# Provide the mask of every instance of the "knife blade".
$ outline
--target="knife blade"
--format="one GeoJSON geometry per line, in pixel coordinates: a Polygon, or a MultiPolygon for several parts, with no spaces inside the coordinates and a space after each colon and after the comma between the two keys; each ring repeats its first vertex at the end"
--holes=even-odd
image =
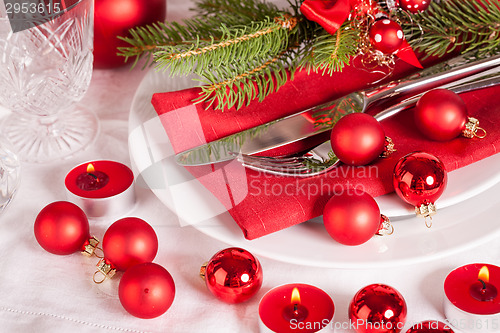
{"type": "Polygon", "coordinates": [[[479,60],[470,54],[466,54],[433,66],[407,78],[374,88],[352,93],[332,101],[299,112],[225,137],[187,150],[176,154],[175,159],[177,164],[185,166],[195,166],[204,165],[232,160],[239,153],[252,155],[293,143],[330,130],[332,126],[317,126],[321,120],[318,115],[329,113],[330,119],[337,120],[344,115],[355,112],[363,112],[388,108],[423,92],[443,86],[450,87],[475,79],[484,71],[500,66],[500,55],[479,60]]]}

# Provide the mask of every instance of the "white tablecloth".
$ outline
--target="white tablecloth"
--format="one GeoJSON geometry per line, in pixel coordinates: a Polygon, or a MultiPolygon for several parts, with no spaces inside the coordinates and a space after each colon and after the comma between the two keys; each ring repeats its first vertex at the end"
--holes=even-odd
{"type": "MultiPolygon", "coordinates": [[[[138,204],[131,214],[147,221],[154,227],[159,239],[159,250],[155,262],[165,267],[173,276],[177,289],[174,303],[167,313],[155,319],[145,320],[132,317],[121,307],[117,293],[119,277],[98,286],[91,281],[97,259],[80,255],[56,256],[44,251],[36,242],[33,231],[34,218],[42,208],[51,202],[65,199],[64,178],[67,172],[76,165],[91,159],[111,159],[130,164],[127,142],[128,136],[128,115],[133,95],[145,73],[139,69],[122,68],[115,70],[95,70],[90,89],[79,106],[94,110],[100,118],[102,129],[96,144],[85,151],[69,159],[42,165],[22,165],[22,182],[15,199],[0,217],[0,332],[84,332],[113,331],[136,332],[258,332],[258,301],[271,288],[284,283],[300,282],[315,285],[331,295],[336,305],[335,321],[347,323],[347,307],[354,294],[361,288],[372,283],[385,283],[397,288],[404,296],[408,305],[408,318],[403,333],[413,324],[426,319],[444,320],[442,306],[444,277],[454,268],[470,262],[485,262],[500,265],[500,237],[461,253],[416,265],[378,269],[331,269],[308,267],[279,262],[259,256],[264,272],[264,283],[257,296],[244,304],[230,305],[221,302],[211,295],[198,275],[200,265],[227,245],[206,236],[190,226],[180,227],[176,216],[147,189],[138,188],[138,204]]],[[[186,15],[189,4],[176,0],[168,3],[169,19],[176,19],[186,15]]],[[[101,239],[106,229],[113,221],[91,222],[91,233],[101,239]]],[[[473,229],[475,220],[470,220],[470,225],[473,229]]],[[[491,214],[491,219],[499,218],[491,214]]]]}

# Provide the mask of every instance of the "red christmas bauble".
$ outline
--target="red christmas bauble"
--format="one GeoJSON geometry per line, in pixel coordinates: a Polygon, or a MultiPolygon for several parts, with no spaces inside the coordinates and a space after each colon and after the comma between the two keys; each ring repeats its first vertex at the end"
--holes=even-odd
{"type": "Polygon", "coordinates": [[[460,136],[467,122],[467,108],[463,100],[458,94],[446,89],[435,89],[424,94],[417,103],[414,113],[415,123],[420,132],[430,139],[438,141],[447,141],[460,136]]]}
{"type": "Polygon", "coordinates": [[[94,30],[94,66],[97,68],[113,68],[123,65],[125,58],[117,55],[118,47],[128,46],[129,44],[117,38],[117,36],[129,37],[129,29],[165,20],[166,14],[166,0],[95,0],[94,30]]]}
{"type": "Polygon", "coordinates": [[[402,295],[395,289],[389,286],[381,284],[373,284],[363,288],[356,293],[349,306],[349,317],[354,326],[355,331],[359,333],[397,333],[403,328],[406,320],[407,312],[407,305],[402,295]]]}
{"type": "Polygon", "coordinates": [[[428,320],[430,321],[426,321],[418,323],[412,326],[406,333],[454,333],[450,326],[442,322],[434,320],[428,320]]]}
{"type": "Polygon", "coordinates": [[[158,240],[155,231],[148,223],[141,219],[134,217],[127,217],[117,221],[110,226],[105,233],[103,238],[102,245],[104,256],[117,270],[124,271],[133,266],[139,264],[153,261],[157,253],[158,247],[158,240]]]}
{"type": "Polygon", "coordinates": [[[323,220],[325,228],[331,237],[338,242],[345,245],[359,245],[364,243],[370,239],[380,230],[381,216],[379,208],[372,196],[367,193],[360,191],[355,191],[350,189],[341,194],[333,196],[326,205],[323,212],[323,220]]]}
{"type": "Polygon", "coordinates": [[[225,249],[215,254],[206,265],[203,273],[207,286],[211,293],[221,300],[227,303],[241,303],[251,298],[260,290],[263,280],[263,275],[262,268],[258,259],[249,252],[243,249],[234,247],[225,249]]]}
{"type": "Polygon", "coordinates": [[[41,210],[36,218],[34,226],[34,231],[36,239],[41,246],[48,252],[59,255],[66,255],[71,254],[77,251],[82,251],[85,244],[90,239],[88,219],[82,209],[72,203],[64,201],[58,201],[50,204],[41,210]]]}
{"type": "Polygon", "coordinates": [[[412,13],[416,13],[424,11],[428,8],[432,1],[433,0],[399,0],[399,4],[401,8],[407,11],[412,13]]]}
{"type": "Polygon", "coordinates": [[[447,173],[443,164],[436,156],[423,152],[413,152],[401,158],[395,166],[393,176],[393,183],[396,194],[402,199],[408,203],[416,207],[433,205],[437,199],[441,196],[446,187],[447,181],[447,173]]]}
{"type": "Polygon", "coordinates": [[[384,18],[375,22],[371,27],[369,31],[369,36],[370,42],[375,49],[380,51],[385,54],[391,54],[398,50],[401,46],[404,40],[404,34],[402,29],[400,25],[394,21],[384,18]]]}
{"type": "Polygon", "coordinates": [[[166,269],[159,265],[154,263],[145,263],[133,266],[126,271],[121,278],[118,291],[120,301],[125,310],[134,316],[139,318],[148,319],[158,317],[167,311],[173,303],[175,295],[175,286],[174,281],[170,274],[166,269]]]}
{"type": "Polygon", "coordinates": [[[385,137],[384,130],[378,121],[370,115],[363,113],[352,113],[341,118],[334,126],[331,133],[331,143],[333,151],[340,161],[346,164],[359,166],[368,164],[373,161],[384,151],[385,137]]]}

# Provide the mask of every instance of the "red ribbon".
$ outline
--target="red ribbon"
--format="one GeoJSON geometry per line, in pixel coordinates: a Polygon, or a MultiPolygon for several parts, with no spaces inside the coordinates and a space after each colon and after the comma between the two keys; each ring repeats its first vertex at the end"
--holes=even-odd
{"type": "MultiPolygon", "coordinates": [[[[359,0],[305,0],[300,7],[301,12],[307,19],[315,22],[322,26],[327,32],[333,35],[341,26],[349,16],[352,8],[356,8],[358,4],[363,3],[359,0]]],[[[403,45],[393,54],[402,60],[416,67],[421,68],[422,67],[408,42],[404,39],[403,45]]],[[[361,8],[363,11],[369,9],[365,8],[361,8]]]]}
{"type": "Polygon", "coordinates": [[[322,26],[327,32],[333,35],[345,21],[348,17],[351,9],[350,0],[306,0],[301,4],[300,10],[307,19],[315,22],[322,26]]]}

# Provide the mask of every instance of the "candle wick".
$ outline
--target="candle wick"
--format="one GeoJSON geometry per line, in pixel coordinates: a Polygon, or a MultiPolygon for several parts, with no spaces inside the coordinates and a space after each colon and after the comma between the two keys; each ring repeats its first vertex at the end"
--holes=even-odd
{"type": "Polygon", "coordinates": [[[88,171],[88,175],[89,175],[95,179],[95,180],[99,181],[98,177],[95,175],[89,172],[88,171]]]}
{"type": "Polygon", "coordinates": [[[298,312],[298,304],[296,304],[298,303],[294,304],[294,313],[297,314],[298,312]]]}
{"type": "Polygon", "coordinates": [[[486,285],[485,281],[481,280],[483,279],[478,279],[478,280],[482,285],[482,289],[483,291],[486,290],[486,285]]]}

